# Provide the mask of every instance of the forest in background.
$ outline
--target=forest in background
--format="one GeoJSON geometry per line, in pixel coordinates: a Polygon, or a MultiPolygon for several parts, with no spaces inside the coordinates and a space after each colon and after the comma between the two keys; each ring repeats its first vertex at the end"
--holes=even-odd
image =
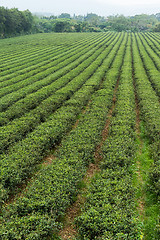
{"type": "Polygon", "coordinates": [[[89,13],[86,15],[74,15],[72,16],[68,13],[63,13],[57,16],[51,14],[31,13],[29,10],[21,11],[16,8],[9,9],[4,7],[0,7],[0,37],[2,38],[20,35],[26,34],[37,33],[62,32],[105,32],[110,31],[123,32],[121,31],[130,32],[144,32],[148,31],[155,32],[160,32],[160,13],[150,15],[144,14],[126,17],[122,15],[118,15],[105,17],[99,16],[94,13],[89,13]]]}

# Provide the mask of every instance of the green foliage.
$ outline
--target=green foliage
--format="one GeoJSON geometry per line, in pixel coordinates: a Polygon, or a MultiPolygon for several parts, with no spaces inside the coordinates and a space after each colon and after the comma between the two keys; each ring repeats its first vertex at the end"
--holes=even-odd
{"type": "Polygon", "coordinates": [[[24,11],[20,11],[16,8],[9,9],[2,7],[0,7],[0,33],[1,37],[5,37],[12,36],[23,33],[27,33],[31,32],[32,27],[33,23],[33,17],[30,11],[28,10],[24,11]]]}
{"type": "Polygon", "coordinates": [[[1,38],[13,36],[21,34],[49,32],[93,32],[110,31],[108,30],[120,32],[125,31],[129,32],[153,31],[159,31],[158,22],[158,14],[154,15],[145,15],[147,14],[136,15],[132,17],[126,17],[122,15],[110,16],[106,18],[98,15],[94,13],[89,13],[85,16],[77,15],[74,14],[73,18],[69,13],[63,13],[58,16],[51,15],[50,17],[36,15],[32,15],[29,10],[19,11],[17,8],[9,9],[0,6],[0,34],[1,38]]]}
{"type": "MultiPolygon", "coordinates": [[[[69,100],[61,110],[62,110],[61,114],[54,116],[58,124],[57,131],[59,132],[61,127],[65,128],[64,124],[72,124],[77,115],[80,111],[80,105],[84,106],[83,98],[85,101],[90,98],[90,94],[93,93],[92,97],[92,101],[88,110],[80,118],[78,126],[69,133],[68,137],[67,134],[61,144],[62,148],[57,153],[54,161],[46,166],[42,165],[40,170],[28,187],[25,194],[14,203],[7,207],[7,209],[3,208],[3,220],[1,224],[1,230],[0,235],[2,239],[17,239],[27,239],[47,239],[59,230],[62,226],[61,221],[65,213],[66,209],[74,200],[78,192],[78,187],[86,170],[86,166],[94,160],[94,152],[97,145],[101,140],[101,132],[105,123],[113,95],[113,88],[116,79],[109,80],[105,78],[106,88],[96,91],[102,80],[105,75],[107,69],[110,65],[124,36],[118,37],[114,40],[118,42],[115,46],[111,45],[109,49],[103,50],[94,64],[93,70],[97,69],[84,85],[75,95],[74,101],[69,100]],[[114,48],[114,54],[110,51],[114,48]],[[64,122],[62,122],[63,116],[65,116],[64,122]],[[106,58],[106,54],[109,56],[106,58]]],[[[31,151],[33,153],[33,148],[37,146],[35,153],[38,155],[38,152],[42,147],[46,139],[55,136],[52,129],[56,127],[52,116],[52,120],[48,121],[41,132],[34,137],[34,143],[28,142],[28,147],[34,145],[31,151]]],[[[33,161],[33,157],[27,153],[28,159],[33,161]]],[[[21,160],[21,168],[22,166],[22,158],[21,160]]],[[[122,46],[121,53],[123,50],[122,46]]]]}
{"type": "Polygon", "coordinates": [[[63,13],[59,15],[58,18],[66,18],[70,19],[71,18],[70,14],[66,13],[63,13]]]}
{"type": "Polygon", "coordinates": [[[160,32],[160,23],[157,23],[155,27],[153,29],[154,32],[160,32]]]}
{"type": "MultiPolygon", "coordinates": [[[[135,190],[132,184],[132,175],[131,168],[136,147],[135,140],[135,111],[134,92],[132,80],[132,71],[130,51],[131,44],[129,39],[127,46],[125,55],[121,59],[120,67],[122,71],[120,77],[120,86],[119,84],[116,106],[113,119],[112,119],[108,137],[103,147],[103,160],[101,164],[101,171],[93,180],[91,185],[88,190],[87,198],[85,204],[82,215],[77,220],[77,224],[82,239],[140,239],[140,230],[138,220],[136,214],[136,207],[134,201],[134,196],[135,190]]],[[[116,70],[114,69],[110,71],[116,70]]]]}
{"type": "MultiPolygon", "coordinates": [[[[3,128],[4,130],[1,135],[1,140],[4,139],[1,148],[9,146],[9,144],[22,139],[25,135],[25,133],[29,132],[36,127],[36,124],[40,124],[37,128],[24,139],[24,142],[17,143],[14,147],[10,148],[10,152],[2,157],[1,160],[2,166],[4,163],[4,166],[1,179],[4,185],[4,188],[8,188],[9,192],[14,190],[17,184],[25,180],[25,179],[33,167],[33,171],[36,163],[40,161],[45,153],[44,149],[48,150],[53,145],[62,138],[65,132],[69,129],[82,107],[87,98],[84,98],[84,94],[82,94],[82,98],[70,99],[74,92],[78,91],[84,84],[88,93],[87,97],[90,96],[89,92],[97,88],[97,84],[100,84],[101,76],[100,72],[97,73],[98,81],[95,82],[96,79],[90,79],[95,72],[95,71],[102,63],[113,47],[112,45],[107,49],[105,51],[105,44],[103,45],[101,41],[107,41],[100,39],[100,46],[96,43],[95,51],[92,50],[94,54],[89,57],[90,52],[87,52],[88,58],[79,66],[80,72],[76,71],[76,67],[69,75],[73,77],[73,81],[68,82],[67,86],[62,87],[54,95],[49,98],[37,109],[31,113],[7,126],[3,128]],[[47,119],[48,115],[58,108],[58,111],[53,114],[47,119]],[[65,105],[60,108],[62,102],[69,100],[65,105]],[[11,168],[6,168],[6,163],[9,167],[11,163],[11,168]],[[17,172],[17,176],[15,180],[15,172],[17,172]],[[5,157],[6,161],[2,161],[5,157]],[[77,74],[74,77],[73,74],[77,74]],[[13,159],[17,159],[14,162],[13,159]],[[23,168],[21,167],[23,162],[23,168]],[[13,169],[13,175],[11,173],[13,169]],[[9,131],[10,135],[8,136],[9,131]]],[[[32,108],[33,105],[42,100],[42,96],[38,93],[37,97],[41,96],[39,100],[31,97],[31,101],[26,101],[28,107],[32,108]]],[[[22,109],[23,108],[19,107],[14,110],[21,115],[22,109]]],[[[69,77],[63,76],[63,83],[65,79],[68,81],[69,77]]],[[[52,91],[50,85],[47,92],[52,91]]],[[[59,86],[60,80],[58,81],[55,86],[59,86]]],[[[114,41],[118,41],[118,36],[114,41]]],[[[25,103],[24,98],[22,103],[25,103]]],[[[109,67],[108,58],[107,63],[109,67]]],[[[113,57],[112,53],[110,57],[113,57]]],[[[43,95],[44,91],[42,91],[43,95]]]]}
{"type": "Polygon", "coordinates": [[[40,24],[39,28],[46,32],[52,31],[61,32],[89,32],[112,31],[123,32],[121,31],[132,32],[137,32],[152,31],[158,22],[158,21],[155,15],[145,15],[147,14],[136,15],[132,17],[126,17],[122,15],[110,16],[107,17],[107,18],[96,15],[98,14],[93,13],[89,13],[85,16],[78,16],[74,15],[72,19],[69,14],[61,14],[62,16],[63,22],[60,17],[57,19],[49,17],[43,17],[43,19],[39,19],[39,24],[40,24]],[[46,29],[46,24],[48,24],[48,26],[46,29]],[[79,26],[77,29],[77,25],[79,26]]]}
{"type": "MultiPolygon", "coordinates": [[[[141,110],[141,117],[145,124],[146,130],[146,134],[149,140],[150,147],[150,151],[152,155],[154,162],[150,169],[148,174],[149,176],[149,181],[148,188],[152,193],[156,201],[157,208],[159,207],[160,191],[160,173],[159,154],[160,144],[159,146],[160,140],[159,136],[160,128],[160,110],[159,99],[156,92],[159,92],[159,84],[152,85],[152,80],[154,84],[154,76],[148,79],[149,72],[155,68],[150,58],[149,59],[149,54],[145,53],[146,49],[142,47],[139,40],[134,37],[133,40],[134,46],[133,50],[134,64],[135,72],[136,86],[139,98],[139,103],[141,110]],[[145,55],[146,59],[143,59],[145,55]],[[150,70],[148,69],[150,65],[150,70]],[[136,40],[136,45],[135,43],[136,40]]],[[[159,237],[160,232],[158,220],[157,220],[157,226],[154,234],[159,237]]],[[[155,78],[156,80],[156,75],[155,78]]]]}
{"type": "MultiPolygon", "coordinates": [[[[106,33],[78,34],[41,34],[11,39],[0,40],[0,76],[1,117],[0,150],[1,148],[0,198],[2,209],[0,220],[0,239],[58,239],[57,234],[62,227],[66,210],[75,200],[83,181],[83,177],[89,164],[93,162],[96,148],[101,142],[101,134],[108,117],[109,110],[114,102],[116,102],[109,130],[109,135],[102,149],[103,160],[100,166],[102,171],[94,176],[87,195],[87,199],[82,213],[77,222],[80,234],[80,239],[141,239],[141,227],[135,211],[135,190],[133,186],[132,164],[134,159],[137,145],[135,137],[135,99],[132,78],[134,73],[138,98],[141,111],[141,117],[144,121],[149,142],[154,164],[149,170],[148,190],[154,195],[154,206],[158,206],[160,190],[159,179],[159,155],[160,151],[159,142],[160,119],[159,96],[159,36],[155,34],[106,33]],[[26,183],[29,177],[31,178],[25,192],[14,201],[7,205],[3,204],[11,195],[20,191],[19,187],[26,183]],[[44,158],[53,147],[61,143],[52,162],[41,164],[44,158]],[[117,78],[120,82],[116,95],[116,101],[113,96],[117,78]],[[131,41],[134,46],[131,50],[131,41]],[[85,107],[89,101],[89,107],[85,107]]],[[[85,21],[83,26],[78,24],[77,29],[90,31],[93,26],[85,21]]],[[[87,14],[91,21],[98,16],[87,14]]],[[[121,27],[126,21],[121,15],[121,27]]],[[[158,237],[159,231],[158,222],[155,230],[158,237]]],[[[102,30],[106,23],[103,18],[102,30]]],[[[57,19],[51,19],[56,23],[57,19]]],[[[150,230],[150,236],[154,236],[150,230]]],[[[150,217],[150,222],[154,220],[150,217]]],[[[98,30],[97,26],[94,30],[98,30]]]]}

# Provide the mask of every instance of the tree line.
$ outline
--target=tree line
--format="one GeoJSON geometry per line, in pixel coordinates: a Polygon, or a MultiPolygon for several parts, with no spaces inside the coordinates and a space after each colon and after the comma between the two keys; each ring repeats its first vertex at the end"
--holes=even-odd
{"type": "Polygon", "coordinates": [[[21,11],[20,11],[16,8],[9,9],[2,7],[0,7],[0,36],[2,37],[6,37],[13,36],[18,34],[31,33],[34,21],[34,18],[32,14],[29,10],[21,11]]]}
{"type": "Polygon", "coordinates": [[[129,17],[126,17],[122,15],[103,17],[93,13],[90,13],[86,15],[74,15],[72,16],[68,13],[63,13],[58,16],[55,16],[51,14],[49,16],[45,16],[37,14],[32,14],[29,10],[21,11],[16,8],[9,9],[4,7],[0,7],[0,36],[1,38],[14,36],[22,34],[38,33],[57,32],[101,32],[114,31],[119,32],[123,31],[130,32],[134,32],[155,31],[160,32],[160,13],[153,15],[142,14],[129,17]]]}
{"type": "Polygon", "coordinates": [[[57,32],[91,32],[114,31],[119,32],[123,31],[130,32],[139,32],[152,31],[156,31],[159,26],[160,22],[160,14],[152,15],[142,14],[129,17],[126,17],[122,15],[111,16],[105,17],[98,16],[97,14],[92,13],[88,14],[85,16],[80,15],[71,17],[69,13],[63,13],[57,17],[52,15],[48,17],[44,16],[40,17],[38,20],[39,25],[42,27],[43,31],[52,31],[50,30],[57,32]]]}

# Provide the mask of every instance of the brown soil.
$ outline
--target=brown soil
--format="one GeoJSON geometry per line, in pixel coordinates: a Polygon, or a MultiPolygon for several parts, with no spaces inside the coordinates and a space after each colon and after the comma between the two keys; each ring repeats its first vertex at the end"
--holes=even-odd
{"type": "Polygon", "coordinates": [[[46,157],[43,162],[43,163],[41,164],[46,166],[52,164],[53,160],[56,160],[56,157],[53,155],[49,155],[51,156],[46,157]]]}

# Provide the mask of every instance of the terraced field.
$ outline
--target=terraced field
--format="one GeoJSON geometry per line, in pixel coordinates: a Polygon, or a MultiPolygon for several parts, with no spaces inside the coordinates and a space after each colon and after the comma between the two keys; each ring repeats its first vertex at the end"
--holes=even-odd
{"type": "Polygon", "coordinates": [[[117,33],[107,32],[109,33],[55,34],[40,34],[22,37],[0,40],[0,184],[0,240],[15,240],[22,239],[26,240],[57,239],[87,240],[138,239],[153,240],[160,239],[160,123],[160,35],[151,33],[117,33]]]}

